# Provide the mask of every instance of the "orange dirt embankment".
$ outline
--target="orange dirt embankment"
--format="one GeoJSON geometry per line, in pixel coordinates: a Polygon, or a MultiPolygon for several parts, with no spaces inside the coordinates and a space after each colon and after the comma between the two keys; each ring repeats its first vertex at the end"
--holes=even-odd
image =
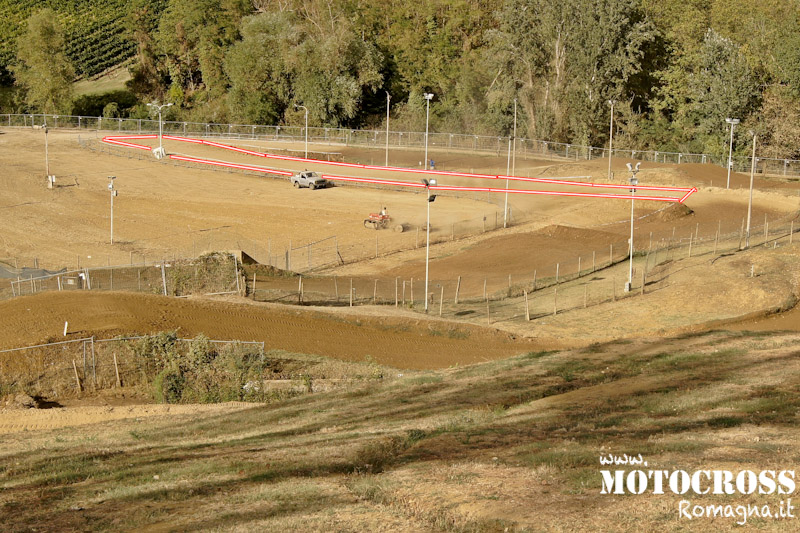
{"type": "Polygon", "coordinates": [[[368,355],[378,363],[400,368],[415,369],[441,368],[503,358],[535,349],[529,341],[518,341],[505,334],[472,326],[410,318],[344,317],[309,310],[278,308],[244,302],[180,299],[159,296],[123,293],[54,292],[0,302],[0,347],[9,348],[60,340],[66,320],[73,336],[97,336],[109,338],[119,334],[144,334],[176,329],[181,337],[193,337],[201,333],[213,339],[265,341],[266,348],[326,356],[353,361],[364,361],[368,355]]]}

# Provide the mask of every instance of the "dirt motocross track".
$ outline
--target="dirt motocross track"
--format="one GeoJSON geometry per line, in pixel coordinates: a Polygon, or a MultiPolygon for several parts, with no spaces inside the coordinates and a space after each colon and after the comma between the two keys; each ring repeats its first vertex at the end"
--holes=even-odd
{"type": "Polygon", "coordinates": [[[361,362],[368,356],[380,364],[409,369],[431,369],[498,359],[529,351],[532,345],[524,341],[514,341],[509,335],[468,325],[422,321],[411,316],[404,318],[354,317],[347,319],[341,315],[330,315],[319,312],[235,302],[169,298],[161,296],[124,293],[64,293],[52,292],[0,302],[0,348],[8,348],[28,344],[34,340],[52,338],[59,341],[66,320],[74,337],[93,335],[109,338],[119,334],[177,330],[180,336],[190,338],[202,333],[211,338],[223,340],[264,341],[266,350],[279,349],[297,353],[320,354],[345,360],[361,362]]]}
{"type": "MultiPolygon", "coordinates": [[[[363,228],[363,216],[385,204],[396,218],[418,224],[424,220],[424,200],[420,194],[347,187],[319,191],[293,190],[287,181],[213,170],[186,168],[144,159],[100,153],[78,146],[76,132],[50,133],[51,166],[58,177],[56,190],[46,190],[39,157],[43,142],[41,131],[9,130],[0,136],[0,162],[6,170],[0,178],[0,222],[3,228],[0,259],[12,264],[18,258],[51,269],[81,265],[126,264],[130,258],[159,257],[217,249],[272,245],[273,252],[331,235],[338,235],[340,246],[363,251],[374,250],[376,233],[363,228]],[[109,175],[116,175],[115,244],[109,245],[109,196],[106,188],[109,175]]],[[[178,327],[186,337],[201,332],[212,337],[265,341],[273,347],[357,360],[369,355],[383,363],[410,368],[431,368],[504,357],[527,349],[499,333],[483,333],[474,325],[467,340],[447,336],[454,323],[432,323],[412,313],[391,319],[357,318],[340,313],[327,317],[292,310],[264,309],[239,303],[175,300],[115,293],[62,296],[45,294],[1,304],[0,345],[10,348],[57,338],[65,321],[88,334],[145,333],[178,327]]],[[[573,270],[581,254],[586,262],[596,248],[627,241],[629,204],[627,200],[510,197],[517,225],[462,241],[447,242],[431,247],[431,278],[452,279],[464,274],[466,290],[479,292],[486,277],[497,284],[532,276],[533,271],[569,261],[573,270]]],[[[733,174],[731,190],[720,189],[726,173],[709,165],[642,164],[640,183],[700,187],[686,203],[694,212],[673,217],[658,214],[663,205],[636,203],[636,242],[674,230],[682,239],[693,232],[713,241],[715,231],[738,232],[747,208],[747,175],[733,174]]],[[[788,220],[797,212],[797,183],[757,179],[753,222],[788,220]]],[[[391,278],[423,275],[425,247],[340,267],[334,274],[391,278]]],[[[479,198],[438,198],[431,213],[435,236],[447,239],[451,223],[496,216],[497,206],[479,198]]],[[[607,161],[556,162],[518,158],[517,174],[525,176],[589,176],[604,181],[607,161]]],[[[437,168],[505,173],[505,156],[457,154],[436,154],[437,168]]],[[[382,162],[382,150],[321,145],[326,150],[342,150],[347,161],[382,162]]],[[[390,164],[415,166],[420,155],[415,151],[392,150],[390,164]]],[[[248,159],[203,147],[193,154],[251,163],[248,159]]],[[[400,243],[409,233],[377,232],[382,243],[400,243]]],[[[679,314],[695,303],[675,297],[672,312],[679,314]]],[[[625,159],[614,159],[615,181],[625,175],[625,159]]],[[[191,150],[184,143],[165,144],[169,150],[191,150]]],[[[538,325],[533,322],[517,335],[535,334],[538,325]]],[[[277,143],[283,148],[300,148],[302,144],[277,143]]]]}

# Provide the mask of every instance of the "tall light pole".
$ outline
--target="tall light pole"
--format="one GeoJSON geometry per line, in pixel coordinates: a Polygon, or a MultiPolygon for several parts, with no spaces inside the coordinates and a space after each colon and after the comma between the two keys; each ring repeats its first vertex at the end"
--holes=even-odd
{"type": "MultiPolygon", "coordinates": [[[[509,180],[507,176],[505,186],[506,187],[504,210],[503,227],[506,228],[507,226],[508,200],[508,192],[509,180]]],[[[508,145],[507,166],[507,170],[506,175],[508,176],[510,172],[512,140],[509,136],[508,145]]]]}
{"type": "Polygon", "coordinates": [[[114,188],[114,180],[117,178],[114,176],[108,176],[109,181],[108,186],[110,193],[110,244],[114,245],[113,244],[113,215],[114,197],[117,196],[117,192],[114,188]]]}
{"type": "MultiPolygon", "coordinates": [[[[516,141],[517,119],[517,100],[515,97],[514,102],[514,119],[512,139],[509,139],[509,150],[507,166],[507,175],[511,174],[515,174],[515,157],[516,141]],[[512,141],[513,143],[513,149],[512,146],[512,141]]],[[[508,206],[508,192],[505,192],[505,198],[503,227],[507,228],[508,206]]],[[[508,191],[509,181],[507,177],[505,187],[508,191]]]]}
{"type": "Polygon", "coordinates": [[[513,137],[512,160],[512,169],[511,171],[513,176],[515,173],[515,159],[516,151],[517,129],[517,100],[515,97],[514,102],[514,116],[513,137]]]}
{"type": "Polygon", "coordinates": [[[45,149],[46,171],[48,180],[51,180],[50,176],[51,176],[50,172],[49,161],[48,135],[48,129],[46,121],[43,125],[45,136],[45,149]]]}
{"type": "Polygon", "coordinates": [[[158,113],[159,131],[159,145],[157,158],[160,158],[164,156],[164,152],[162,142],[163,131],[162,128],[162,109],[167,108],[173,105],[172,103],[164,104],[148,103],[147,106],[156,109],[158,113]]]}
{"type": "Polygon", "coordinates": [[[625,286],[625,292],[629,292],[632,288],[633,268],[633,260],[634,248],[633,243],[634,233],[634,208],[635,186],[638,185],[638,180],[636,176],[640,168],[640,163],[637,162],[634,168],[630,163],[627,163],[627,168],[632,174],[630,178],[631,206],[629,253],[630,257],[629,264],[629,279],[625,286]]]}
{"type": "Polygon", "coordinates": [[[430,204],[435,201],[437,195],[430,195],[430,186],[436,186],[436,179],[422,179],[422,182],[425,186],[427,191],[427,211],[426,234],[426,251],[425,284],[425,304],[424,308],[426,313],[428,312],[428,298],[429,276],[429,261],[430,239],[430,204]]]}
{"type": "Polygon", "coordinates": [[[727,180],[726,189],[730,189],[730,179],[732,164],[732,149],[734,128],[741,120],[734,118],[725,118],[726,122],[730,125],[730,131],[729,154],[727,167],[727,180]]]}
{"type": "MultiPolygon", "coordinates": [[[[424,93],[424,97],[426,101],[426,120],[425,143],[425,170],[429,169],[428,150],[428,143],[429,121],[429,108],[430,100],[435,96],[431,93],[424,93]]],[[[427,301],[426,303],[426,310],[427,308],[427,301]]]]}
{"type": "Polygon", "coordinates": [[[616,100],[612,99],[607,101],[611,105],[610,120],[609,145],[609,155],[608,174],[607,178],[610,183],[612,176],[612,161],[613,139],[614,108],[616,100]]]}
{"type": "Polygon", "coordinates": [[[756,163],[756,142],[757,136],[754,131],[750,131],[753,137],[752,161],[751,166],[750,185],[747,220],[747,224],[745,244],[745,248],[749,247],[751,220],[752,206],[753,188],[755,167],[756,163]]]}
{"type": "Polygon", "coordinates": [[[391,97],[390,92],[386,91],[387,102],[386,115],[386,135],[385,158],[385,166],[388,167],[389,147],[389,123],[390,101],[391,97]]]}
{"type": "Polygon", "coordinates": [[[304,106],[295,104],[295,109],[300,108],[304,109],[305,113],[305,158],[308,159],[308,109],[304,106]]]}

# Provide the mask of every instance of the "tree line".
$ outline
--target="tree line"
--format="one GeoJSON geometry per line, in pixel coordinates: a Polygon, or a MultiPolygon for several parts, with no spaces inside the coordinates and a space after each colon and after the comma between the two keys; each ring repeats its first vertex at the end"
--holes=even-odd
{"type": "MultiPolygon", "coordinates": [[[[740,151],[745,152],[748,129],[759,132],[760,153],[773,157],[800,158],[800,4],[792,0],[463,0],[133,0],[127,3],[124,38],[136,46],[126,102],[107,102],[106,112],[144,118],[148,101],[173,102],[170,119],[257,124],[301,124],[304,117],[299,105],[308,107],[310,126],[382,127],[388,98],[393,129],[424,130],[426,92],[432,92],[431,123],[432,130],[509,136],[517,101],[519,136],[597,146],[608,144],[611,101],[615,102],[615,146],[637,150],[651,149],[725,154],[729,132],[725,118],[739,118],[742,123],[735,131],[740,151]]],[[[76,104],[70,90],[75,68],[64,53],[65,39],[56,14],[46,9],[33,15],[18,42],[14,72],[18,110],[68,113],[76,104]]]]}

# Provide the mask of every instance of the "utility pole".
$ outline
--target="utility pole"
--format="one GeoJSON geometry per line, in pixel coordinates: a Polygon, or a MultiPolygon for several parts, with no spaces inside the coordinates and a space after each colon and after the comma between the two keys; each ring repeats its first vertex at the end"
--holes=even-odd
{"type": "Polygon", "coordinates": [[[627,168],[632,174],[630,178],[631,191],[631,207],[629,253],[630,257],[629,264],[629,277],[625,287],[625,292],[630,292],[632,289],[633,265],[633,260],[634,248],[633,244],[634,232],[634,207],[635,187],[638,183],[638,179],[636,177],[640,167],[640,163],[637,163],[635,167],[632,167],[630,163],[627,163],[627,168]]]}
{"type": "Polygon", "coordinates": [[[110,244],[114,245],[113,244],[113,227],[114,213],[113,209],[114,203],[114,197],[117,196],[117,190],[115,190],[114,185],[115,176],[108,176],[109,181],[108,186],[110,193],[110,244]]]}
{"type": "Polygon", "coordinates": [[[608,174],[607,178],[610,183],[612,176],[612,160],[613,138],[614,107],[617,100],[612,99],[607,102],[611,105],[610,120],[609,147],[609,155],[608,174]]]}
{"type": "Polygon", "coordinates": [[[429,108],[430,100],[435,96],[431,93],[424,93],[424,97],[426,101],[426,120],[425,143],[425,164],[424,168],[426,171],[429,167],[428,152],[429,121],[429,108]]]}
{"type": "Polygon", "coordinates": [[[390,109],[390,101],[391,97],[390,92],[386,91],[387,100],[386,121],[386,134],[385,157],[385,166],[388,167],[389,147],[389,123],[390,115],[389,117],[390,109]]]}
{"type": "Polygon", "coordinates": [[[729,151],[729,155],[727,167],[727,176],[726,189],[730,189],[730,179],[732,164],[732,149],[734,128],[740,121],[739,119],[731,118],[725,118],[726,122],[730,125],[730,134],[729,151]]]}
{"type": "Polygon", "coordinates": [[[748,208],[745,245],[745,249],[749,247],[752,207],[752,206],[754,175],[756,162],[756,141],[757,137],[756,132],[752,131],[750,132],[753,136],[753,141],[752,158],[750,180],[750,184],[748,208]]]}

